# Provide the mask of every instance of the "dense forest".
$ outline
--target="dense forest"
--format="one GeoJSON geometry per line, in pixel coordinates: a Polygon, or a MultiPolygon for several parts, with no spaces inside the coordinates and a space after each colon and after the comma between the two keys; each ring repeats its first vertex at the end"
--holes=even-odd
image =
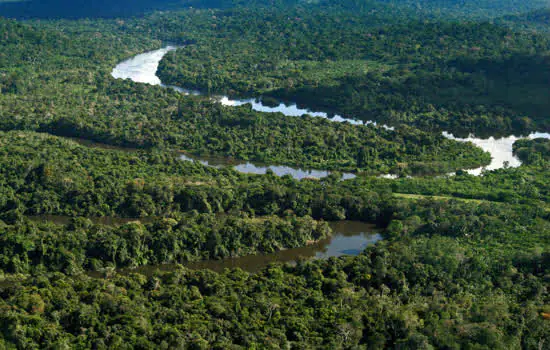
{"type": "Polygon", "coordinates": [[[413,22],[382,26],[376,21],[367,23],[363,15],[349,16],[342,22],[340,14],[321,10],[317,13],[293,9],[268,13],[244,9],[242,17],[228,16],[223,11],[214,19],[206,19],[215,29],[206,29],[188,45],[169,55],[161,63],[159,74],[167,83],[212,92],[222,92],[234,96],[267,96],[301,103],[363,120],[373,120],[391,125],[408,124],[426,130],[444,130],[465,135],[473,131],[481,135],[495,132],[525,132],[548,127],[548,102],[550,73],[548,69],[550,42],[545,34],[519,32],[497,25],[486,23],[413,22]],[[224,28],[223,35],[216,34],[219,28],[224,28]]]}
{"type": "Polygon", "coordinates": [[[492,136],[550,130],[550,47],[543,1],[525,1],[293,0],[79,1],[0,1],[0,324],[0,349],[74,348],[91,349],[264,349],[546,349],[550,343],[550,139],[516,139],[512,153],[523,163],[473,176],[464,170],[489,164],[491,155],[473,144],[444,138],[441,131],[492,136]],[[297,259],[291,264],[273,263],[251,271],[233,268],[218,272],[194,267],[196,263],[263,255],[311,246],[334,235],[333,223],[355,220],[379,229],[383,239],[351,255],[321,259],[297,259]],[[202,90],[202,96],[187,96],[171,89],[112,78],[111,69],[124,59],[170,44],[179,48],[162,59],[158,73],[164,83],[202,90]],[[224,106],[210,97],[219,93],[237,97],[261,97],[266,105],[285,101],[352,118],[386,123],[394,129],[334,121],[310,116],[295,117],[254,111],[249,104],[238,107],[224,106]],[[288,176],[244,174],[230,167],[214,167],[180,159],[183,154],[330,170],[328,177],[299,179],[288,176]],[[342,181],[341,172],[353,172],[357,177],[342,181]]]}
{"type": "Polygon", "coordinates": [[[174,272],[146,277],[137,274],[99,279],[82,276],[71,277],[57,273],[47,278],[40,274],[23,282],[7,281],[2,284],[1,321],[5,342],[23,347],[41,346],[114,347],[130,344],[134,347],[172,347],[201,348],[307,346],[311,347],[346,348],[361,344],[372,348],[397,347],[410,348],[452,348],[473,347],[489,349],[525,348],[538,349],[548,341],[549,325],[544,316],[549,312],[547,286],[548,251],[540,250],[540,242],[547,241],[550,230],[549,223],[532,210],[455,202],[424,201],[420,203],[401,203],[388,229],[389,239],[355,257],[299,263],[296,267],[274,266],[252,275],[240,270],[227,271],[221,274],[205,271],[192,271],[182,268],[174,272]]]}
{"type": "Polygon", "coordinates": [[[522,14],[516,15],[506,16],[498,19],[496,22],[507,26],[518,28],[522,30],[529,30],[533,31],[546,32],[550,31],[550,9],[546,8],[522,14]]]}
{"type": "Polygon", "coordinates": [[[549,6],[545,0],[443,0],[349,0],[345,1],[339,0],[213,0],[118,0],[111,1],[101,0],[92,1],[78,0],[0,0],[0,13],[7,17],[27,19],[40,18],[49,19],[110,18],[128,18],[147,15],[159,11],[166,11],[193,8],[218,9],[229,8],[290,8],[301,6],[310,9],[324,8],[342,10],[353,12],[391,12],[403,14],[408,14],[417,18],[437,18],[471,20],[483,20],[496,18],[508,15],[522,15],[527,12],[540,10],[549,6]]]}
{"type": "Polygon", "coordinates": [[[530,11],[548,7],[548,2],[544,0],[445,0],[375,0],[383,3],[398,6],[402,6],[415,11],[417,16],[443,17],[449,19],[453,19],[470,20],[474,19],[481,20],[489,19],[505,15],[522,14],[530,11]]]}
{"type": "Polygon", "coordinates": [[[540,139],[528,140],[520,140],[514,143],[514,152],[524,163],[529,164],[543,165],[550,160],[550,141],[547,139],[538,138],[540,139]]]}
{"type": "Polygon", "coordinates": [[[0,99],[0,130],[28,130],[46,132],[61,136],[79,137],[116,145],[143,148],[169,148],[195,154],[216,154],[240,159],[343,171],[365,171],[371,173],[397,172],[399,163],[417,173],[445,173],[467,167],[471,168],[489,163],[489,156],[470,145],[457,142],[412,128],[403,127],[393,131],[368,126],[354,127],[346,123],[335,125],[328,121],[305,117],[289,119],[279,115],[271,115],[267,118],[245,106],[238,108],[226,108],[203,97],[189,98],[159,87],[142,86],[112,79],[105,71],[122,54],[116,50],[125,44],[132,45],[132,50],[144,49],[155,43],[128,38],[129,43],[122,43],[113,33],[89,38],[86,31],[71,40],[68,34],[59,34],[49,31],[42,32],[11,21],[5,21],[1,25],[8,38],[2,42],[4,49],[0,59],[6,70],[0,81],[0,88],[3,93],[0,99]],[[86,45],[98,46],[97,51],[84,52],[78,49],[86,45]],[[28,37],[29,44],[19,50],[23,39],[28,37]],[[4,54],[15,49],[20,54],[11,56],[4,54]],[[44,85],[36,83],[45,80],[49,83],[44,85]]]}
{"type": "Polygon", "coordinates": [[[279,250],[303,246],[327,237],[331,232],[326,222],[317,222],[309,217],[287,217],[283,219],[275,216],[258,217],[214,215],[194,213],[181,216],[178,220],[171,218],[159,218],[143,225],[140,221],[130,222],[116,227],[101,225],[94,225],[89,219],[75,218],[70,224],[63,226],[48,224],[41,225],[24,219],[14,225],[3,227],[1,269],[7,273],[27,273],[37,271],[56,271],[71,274],[76,274],[85,270],[101,270],[107,267],[130,267],[242,256],[258,253],[269,253],[279,250]]]}

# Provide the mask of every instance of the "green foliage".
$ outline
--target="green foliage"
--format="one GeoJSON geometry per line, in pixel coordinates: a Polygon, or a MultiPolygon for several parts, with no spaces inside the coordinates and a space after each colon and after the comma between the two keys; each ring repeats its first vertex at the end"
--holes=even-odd
{"type": "Polygon", "coordinates": [[[2,56],[6,63],[6,73],[0,80],[0,129],[41,131],[63,136],[77,137],[103,142],[108,144],[141,148],[168,148],[182,150],[196,154],[215,154],[241,159],[313,168],[381,173],[397,170],[396,163],[403,163],[420,172],[446,172],[488,163],[488,155],[470,145],[457,142],[409,128],[398,129],[395,133],[370,126],[357,127],[311,118],[288,118],[281,115],[267,115],[252,111],[246,106],[238,108],[224,107],[204,97],[188,97],[160,87],[146,86],[112,79],[107,73],[121,56],[117,49],[123,46],[126,53],[155,44],[153,40],[137,44],[134,39],[117,40],[115,32],[107,31],[106,38],[101,34],[91,38],[85,34],[71,34],[77,38],[71,41],[68,34],[60,34],[51,30],[41,31],[9,21],[4,21],[4,33],[11,39],[3,43],[4,52],[19,51],[21,56],[2,56]],[[369,149],[371,157],[359,167],[357,163],[357,151],[360,147],[369,149]],[[30,38],[22,51],[18,49],[18,43],[26,37],[30,38]],[[86,54],[79,49],[86,45],[91,45],[86,54]],[[39,63],[27,61],[27,57],[36,57],[39,63]],[[36,81],[48,83],[38,85],[36,81]]]}
{"type": "Polygon", "coordinates": [[[550,30],[550,9],[547,8],[522,14],[511,16],[506,16],[498,20],[498,24],[499,23],[524,30],[547,32],[550,30]]]}
{"type": "MultiPolygon", "coordinates": [[[[453,177],[383,179],[364,176],[340,182],[336,173],[318,181],[240,174],[228,168],[213,168],[179,160],[177,150],[294,165],[374,173],[439,173],[488,163],[488,156],[471,145],[448,140],[429,130],[506,131],[548,127],[548,38],[487,24],[408,21],[410,12],[365,1],[242,1],[177,2],[176,6],[202,5],[210,7],[122,20],[40,21],[22,23],[0,18],[0,348],[155,348],[226,349],[252,348],[541,349],[550,343],[550,299],[548,293],[550,248],[548,140],[521,140],[513,148],[525,165],[475,177],[461,173],[453,177]],[[241,95],[263,94],[275,99],[285,97],[362,119],[375,119],[396,125],[396,130],[336,123],[308,117],[296,118],[253,112],[249,106],[228,109],[204,97],[185,97],[167,89],[111,79],[109,70],[122,59],[161,46],[159,39],[188,45],[164,59],[159,70],[164,80],[241,95]],[[330,235],[327,220],[356,219],[386,227],[385,239],[356,256],[270,265],[254,275],[236,268],[219,273],[177,267],[173,272],[140,274],[116,268],[196,261],[271,252],[302,246],[330,235]],[[62,225],[42,222],[47,214],[66,216],[62,225]],[[111,216],[115,225],[103,225],[93,218],[111,216]]],[[[482,2],[483,16],[529,8],[536,2],[482,2]]],[[[62,8],[51,8],[40,15],[76,17],[88,9],[78,0],[62,8]]],[[[455,17],[469,13],[471,5],[456,8],[454,0],[443,6],[455,17]]],[[[120,1],[89,15],[120,15],[120,1]]],[[[151,10],[151,1],[138,1],[135,14],[151,10]]],[[[437,1],[424,2],[430,17],[437,9],[437,1]]]]}
{"type": "Polygon", "coordinates": [[[543,166],[548,166],[548,161],[550,161],[550,140],[542,138],[531,140],[526,139],[522,140],[518,140],[513,146],[513,150],[515,155],[522,160],[522,162],[529,164],[543,166]]]}
{"type": "Polygon", "coordinates": [[[309,217],[287,217],[283,219],[276,217],[249,218],[246,214],[240,215],[194,214],[182,215],[179,219],[157,218],[144,225],[138,220],[118,226],[93,225],[91,221],[81,218],[75,218],[68,225],[36,224],[23,219],[14,225],[8,225],[0,228],[0,269],[10,274],[40,271],[58,271],[73,275],[84,270],[100,270],[110,267],[133,267],[210,259],[218,259],[263,253],[271,253],[279,250],[305,246],[307,242],[316,241],[327,237],[331,231],[326,223],[315,221],[309,217]]]}
{"type": "Polygon", "coordinates": [[[485,23],[426,22],[405,20],[403,24],[384,24],[375,16],[346,14],[346,21],[342,20],[342,13],[294,9],[286,11],[257,11],[253,9],[221,12],[214,18],[196,19],[205,22],[199,34],[188,28],[185,34],[193,37],[193,42],[166,56],[159,68],[159,75],[168,83],[210,92],[223,92],[233,96],[265,96],[294,101],[308,106],[331,111],[353,118],[396,125],[409,124],[425,130],[443,130],[466,134],[473,131],[481,135],[495,132],[526,131],[548,127],[548,54],[550,47],[549,37],[539,34],[518,32],[504,27],[485,23]]]}
{"type": "Polygon", "coordinates": [[[273,176],[243,175],[231,170],[205,167],[198,163],[185,162],[172,152],[150,151],[129,152],[85,147],[73,141],[42,134],[13,132],[0,134],[0,187],[3,194],[0,201],[0,217],[9,222],[15,222],[20,214],[35,215],[49,214],[62,215],[144,217],[197,210],[202,213],[217,213],[235,211],[246,211],[260,215],[281,215],[289,210],[301,216],[307,215],[334,220],[335,213],[344,213],[344,218],[358,218],[373,204],[375,209],[380,195],[369,190],[356,188],[347,192],[346,199],[340,191],[346,184],[335,182],[330,176],[322,181],[296,181],[289,176],[281,178],[273,176]]]}
{"type": "Polygon", "coordinates": [[[541,315],[548,302],[545,284],[550,260],[548,245],[539,246],[550,235],[550,226],[531,212],[515,211],[511,208],[500,209],[492,205],[477,207],[458,203],[424,202],[417,206],[402,207],[395,218],[404,221],[401,239],[387,241],[368,249],[361,256],[299,263],[295,266],[271,266],[254,275],[237,269],[218,274],[207,271],[191,271],[184,268],[165,274],[155,274],[147,278],[139,274],[115,275],[102,280],[83,276],[70,277],[57,273],[47,276],[37,276],[16,284],[1,286],[0,315],[1,333],[6,342],[19,346],[54,346],[59,343],[87,348],[125,344],[147,348],[196,347],[213,348],[244,347],[383,347],[504,349],[517,347],[534,350],[549,340],[549,324],[541,315]],[[426,219],[407,219],[413,211],[426,219]],[[463,224],[471,222],[478,226],[464,229],[463,224]],[[459,218],[466,211],[469,220],[459,218]]]}
{"type": "Polygon", "coordinates": [[[549,6],[546,0],[541,0],[421,0],[375,0],[380,3],[389,4],[396,6],[401,6],[415,11],[417,15],[450,19],[460,19],[464,20],[481,19],[488,19],[502,16],[506,14],[519,14],[549,6]]]}

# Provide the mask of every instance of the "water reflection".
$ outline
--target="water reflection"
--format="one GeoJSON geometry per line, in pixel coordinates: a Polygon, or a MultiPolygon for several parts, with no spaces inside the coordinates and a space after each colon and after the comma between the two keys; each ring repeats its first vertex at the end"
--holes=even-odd
{"type": "MultiPolygon", "coordinates": [[[[299,117],[305,115],[327,119],[333,122],[346,122],[355,125],[372,125],[377,126],[376,121],[365,121],[347,118],[345,118],[340,115],[330,115],[325,112],[316,112],[306,108],[301,108],[296,105],[298,104],[286,104],[281,102],[276,106],[270,106],[263,103],[261,99],[241,99],[233,100],[226,96],[216,97],[216,98],[223,106],[239,106],[247,104],[251,105],[252,110],[267,113],[281,113],[286,116],[299,117]]],[[[386,125],[381,125],[381,127],[387,130],[394,130],[394,128],[386,125]]]]}
{"type": "MultiPolygon", "coordinates": [[[[221,167],[231,167],[240,173],[265,175],[269,170],[278,176],[282,176],[289,175],[298,180],[307,179],[305,178],[319,179],[327,176],[331,174],[331,172],[326,170],[304,169],[278,165],[267,165],[256,163],[247,162],[220,157],[207,157],[203,156],[199,157],[184,155],[180,158],[185,161],[196,161],[204,165],[218,168],[221,167]]],[[[343,173],[341,179],[345,180],[355,178],[357,175],[350,173],[343,173]]]]}
{"type": "MultiPolygon", "coordinates": [[[[300,259],[324,259],[346,255],[358,255],[367,247],[383,239],[379,229],[375,225],[354,221],[339,221],[341,222],[330,223],[334,234],[329,238],[325,239],[305,247],[289,249],[270,254],[262,254],[219,260],[211,260],[186,263],[181,265],[191,269],[209,269],[218,272],[220,272],[227,268],[240,268],[246,271],[253,273],[258,271],[272,263],[290,263],[295,262],[300,259]]],[[[118,273],[126,274],[133,272],[137,272],[147,275],[151,275],[157,271],[172,271],[179,265],[171,264],[164,265],[145,266],[134,269],[119,269],[118,273]]]]}
{"type": "MultiPolygon", "coordinates": [[[[288,249],[269,254],[260,254],[220,260],[210,260],[184,263],[183,266],[192,269],[209,269],[219,272],[227,268],[240,268],[246,271],[255,272],[272,263],[278,262],[283,263],[294,262],[300,259],[324,259],[346,255],[358,255],[367,247],[383,239],[380,228],[373,224],[348,220],[330,223],[333,232],[331,237],[319,241],[304,247],[288,249]]],[[[89,218],[95,224],[118,226],[132,222],[139,222],[146,224],[153,221],[154,217],[141,218],[93,217],[89,218]]],[[[53,215],[28,216],[28,218],[35,222],[45,223],[49,222],[59,225],[69,225],[74,217],[53,215]]],[[[165,265],[144,266],[134,269],[127,268],[118,270],[119,273],[139,272],[148,275],[158,270],[169,271],[176,268],[177,264],[163,264],[165,265]]],[[[103,274],[94,272],[90,274],[97,277],[103,274]]]]}
{"type": "Polygon", "coordinates": [[[485,171],[500,169],[506,166],[511,167],[518,167],[521,165],[521,161],[513,154],[513,144],[517,141],[526,138],[530,139],[541,138],[550,139],[550,133],[533,133],[525,137],[512,135],[510,136],[498,138],[490,137],[487,139],[482,139],[471,136],[464,138],[458,138],[451,134],[444,131],[443,135],[450,139],[462,142],[471,142],[485,151],[490,153],[492,158],[490,164],[484,167],[466,170],[469,174],[477,176],[481,175],[485,171]]]}
{"type": "MultiPolygon", "coordinates": [[[[172,88],[186,94],[200,94],[199,91],[188,90],[177,87],[163,85],[161,81],[156,75],[160,60],[169,52],[178,48],[174,46],[168,46],[161,49],[138,55],[117,65],[113,70],[112,76],[116,78],[129,79],[133,81],[172,88]]],[[[458,141],[473,143],[491,154],[493,160],[488,166],[481,168],[466,170],[470,174],[481,175],[484,170],[493,170],[502,168],[507,164],[511,167],[516,167],[522,164],[512,153],[512,143],[524,137],[518,136],[513,136],[498,138],[478,138],[473,136],[466,138],[456,138],[451,134],[444,131],[443,136],[458,141]]],[[[250,104],[255,111],[273,113],[281,113],[287,116],[301,116],[306,114],[315,117],[325,118],[335,122],[347,122],[355,125],[370,124],[377,125],[374,121],[362,121],[345,118],[339,115],[332,116],[324,112],[319,112],[299,107],[295,104],[288,104],[281,103],[275,106],[266,105],[259,99],[231,99],[226,96],[214,97],[222,104],[228,106],[238,106],[246,104],[250,104]]],[[[287,167],[269,166],[276,174],[281,175],[289,174],[298,178],[327,176],[328,172],[322,171],[295,169],[287,167]]],[[[235,170],[251,173],[264,174],[267,168],[249,163],[242,163],[235,166],[235,170]]],[[[540,137],[550,139],[550,133],[533,133],[527,137],[532,138],[540,137]]],[[[384,129],[393,130],[391,126],[381,125],[384,129]]],[[[389,174],[388,178],[395,178],[389,174]]]]}

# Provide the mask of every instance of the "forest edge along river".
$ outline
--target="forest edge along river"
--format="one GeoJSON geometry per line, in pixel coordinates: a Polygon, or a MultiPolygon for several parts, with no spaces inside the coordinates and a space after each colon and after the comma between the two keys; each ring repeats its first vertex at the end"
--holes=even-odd
{"type": "MultiPolygon", "coordinates": [[[[181,93],[199,95],[199,91],[189,90],[174,86],[164,85],[156,74],[160,62],[167,53],[178,48],[174,46],[167,46],[160,49],[140,54],[118,64],[111,73],[114,78],[121,79],[129,79],[135,82],[161,86],[173,89],[181,93]]],[[[550,139],[550,133],[535,132],[525,137],[513,135],[499,138],[490,137],[486,139],[478,138],[472,135],[467,138],[458,138],[447,132],[443,132],[444,137],[463,142],[471,142],[485,151],[490,153],[492,158],[491,163],[487,166],[474,169],[466,169],[465,171],[473,175],[481,175],[484,170],[496,170],[506,166],[517,167],[521,165],[521,161],[513,154],[512,146],[515,141],[524,138],[534,139],[539,138],[550,139]]],[[[330,171],[297,169],[288,166],[262,165],[256,163],[227,160],[220,157],[195,157],[183,156],[182,160],[196,160],[205,165],[214,166],[233,166],[236,171],[247,173],[264,174],[270,169],[277,175],[281,176],[289,174],[298,180],[309,177],[318,178],[329,175],[330,171]]],[[[327,113],[313,111],[299,107],[295,104],[287,105],[281,102],[278,106],[272,107],[265,105],[258,99],[233,100],[226,96],[220,96],[216,98],[221,104],[228,106],[238,106],[246,104],[250,104],[255,111],[270,113],[279,112],[286,116],[298,117],[306,114],[315,117],[325,118],[335,122],[346,122],[357,125],[371,124],[376,125],[374,121],[365,122],[357,120],[345,118],[339,115],[329,117],[327,113]]],[[[354,178],[354,174],[343,174],[343,179],[354,178]]],[[[381,125],[387,129],[392,129],[392,127],[381,125]]],[[[389,174],[383,177],[394,177],[389,174]]]]}
{"type": "MultiPolygon", "coordinates": [[[[330,222],[332,232],[331,236],[303,247],[282,250],[269,254],[257,254],[217,260],[212,259],[178,264],[148,265],[132,268],[117,269],[117,273],[124,274],[135,272],[148,276],[152,275],[157,271],[172,271],[181,266],[191,269],[207,269],[221,273],[225,268],[239,268],[251,273],[257,272],[273,263],[294,263],[302,259],[325,259],[347,255],[358,255],[367,247],[383,239],[381,231],[376,225],[353,221],[330,222]]],[[[100,273],[92,273],[98,275],[100,273]]]]}
{"type": "MultiPolygon", "coordinates": [[[[249,272],[256,272],[272,263],[292,263],[302,259],[324,259],[346,255],[358,255],[367,247],[383,239],[382,229],[373,224],[356,221],[345,220],[329,223],[332,233],[329,237],[309,244],[307,246],[282,250],[269,254],[257,254],[217,260],[208,260],[185,262],[178,264],[147,265],[134,268],[126,268],[118,269],[117,273],[125,274],[134,272],[138,272],[145,275],[153,275],[157,270],[166,271],[174,270],[180,265],[192,269],[208,269],[219,272],[227,268],[240,268],[249,272]]],[[[117,226],[133,222],[139,222],[146,224],[153,222],[155,218],[134,218],[98,217],[88,219],[96,224],[117,226]]],[[[43,215],[31,217],[34,222],[51,222],[57,225],[69,225],[73,218],[64,216],[43,215]]],[[[90,274],[97,277],[101,276],[102,272],[91,272],[90,274]]]]}
{"type": "MultiPolygon", "coordinates": [[[[261,254],[218,260],[209,260],[183,263],[183,266],[193,269],[210,269],[216,271],[221,271],[226,268],[239,268],[251,272],[257,271],[273,262],[294,262],[300,259],[314,259],[336,257],[344,255],[358,255],[367,247],[382,239],[381,230],[374,225],[360,222],[348,221],[330,223],[333,232],[330,237],[303,247],[283,250],[270,254],[261,254]]],[[[119,79],[129,79],[133,82],[164,86],[185,94],[200,94],[200,92],[164,85],[156,74],[159,63],[165,54],[177,48],[169,46],[161,49],[141,54],[120,63],[112,70],[112,77],[119,79]]],[[[512,144],[523,137],[510,136],[497,139],[493,138],[483,139],[472,136],[464,139],[456,138],[451,133],[442,133],[445,137],[460,141],[473,143],[492,154],[492,163],[485,168],[466,170],[471,174],[480,175],[484,169],[491,170],[502,168],[506,165],[513,167],[521,166],[521,162],[512,153],[512,144]]],[[[325,177],[331,172],[320,170],[309,170],[297,169],[285,166],[262,165],[246,162],[242,163],[220,157],[191,158],[185,155],[182,160],[196,160],[207,166],[231,166],[238,172],[262,174],[270,169],[278,176],[289,174],[295,178],[300,179],[307,177],[325,177]]],[[[216,99],[225,106],[251,105],[253,110],[270,113],[279,112],[286,116],[297,117],[305,114],[315,117],[326,118],[334,122],[347,122],[355,125],[376,124],[375,122],[366,122],[343,118],[338,115],[331,117],[326,113],[300,108],[295,104],[291,105],[280,104],[274,107],[270,107],[255,99],[233,100],[224,95],[216,99]]],[[[126,273],[137,272],[148,275],[154,274],[158,270],[170,271],[175,269],[180,265],[174,264],[141,266],[135,269],[118,269],[117,273],[126,273]]],[[[121,219],[99,218],[93,222],[106,225],[121,225],[138,219],[121,219]]],[[[36,217],[36,221],[51,221],[66,225],[70,220],[64,217],[36,217]]],[[[532,133],[527,138],[550,138],[549,133],[532,133]]],[[[344,178],[353,178],[354,174],[344,174],[344,178]]],[[[389,126],[380,126],[392,130],[389,126]]]]}

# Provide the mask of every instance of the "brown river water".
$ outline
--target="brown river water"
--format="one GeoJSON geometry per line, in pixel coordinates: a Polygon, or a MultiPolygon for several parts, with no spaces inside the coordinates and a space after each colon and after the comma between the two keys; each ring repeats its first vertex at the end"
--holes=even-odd
{"type": "MultiPolygon", "coordinates": [[[[331,237],[324,239],[304,247],[288,249],[269,254],[260,254],[217,260],[209,260],[193,262],[186,262],[181,265],[191,269],[208,269],[219,272],[227,268],[240,268],[249,272],[256,272],[272,263],[278,262],[283,263],[291,263],[301,259],[324,259],[346,255],[358,255],[367,247],[383,239],[382,229],[373,224],[356,221],[349,221],[345,220],[330,223],[333,232],[331,237]]],[[[151,265],[139,267],[134,269],[126,268],[117,270],[118,273],[125,273],[138,272],[146,275],[150,275],[157,271],[170,271],[176,269],[178,264],[166,264],[164,265],[151,265]]],[[[106,217],[90,218],[90,220],[96,224],[115,226],[137,221],[146,224],[155,218],[142,218],[138,219],[106,217]]],[[[63,216],[44,215],[29,218],[37,222],[50,222],[60,225],[65,225],[71,222],[71,217],[63,216]]],[[[91,275],[99,277],[103,273],[91,273],[91,275]]]]}
{"type": "MultiPolygon", "coordinates": [[[[374,244],[383,238],[381,234],[381,230],[374,225],[355,221],[341,221],[330,224],[333,230],[332,236],[328,238],[304,247],[289,249],[270,254],[259,254],[219,260],[210,260],[185,263],[180,265],[192,269],[209,269],[217,272],[221,272],[227,268],[239,268],[248,272],[255,273],[272,263],[294,263],[301,259],[327,259],[331,257],[337,257],[345,255],[358,255],[367,247],[374,244]]],[[[165,265],[152,265],[144,266],[133,269],[121,269],[116,272],[124,274],[136,272],[149,276],[158,271],[171,271],[177,268],[177,264],[167,264],[165,265]]]]}

